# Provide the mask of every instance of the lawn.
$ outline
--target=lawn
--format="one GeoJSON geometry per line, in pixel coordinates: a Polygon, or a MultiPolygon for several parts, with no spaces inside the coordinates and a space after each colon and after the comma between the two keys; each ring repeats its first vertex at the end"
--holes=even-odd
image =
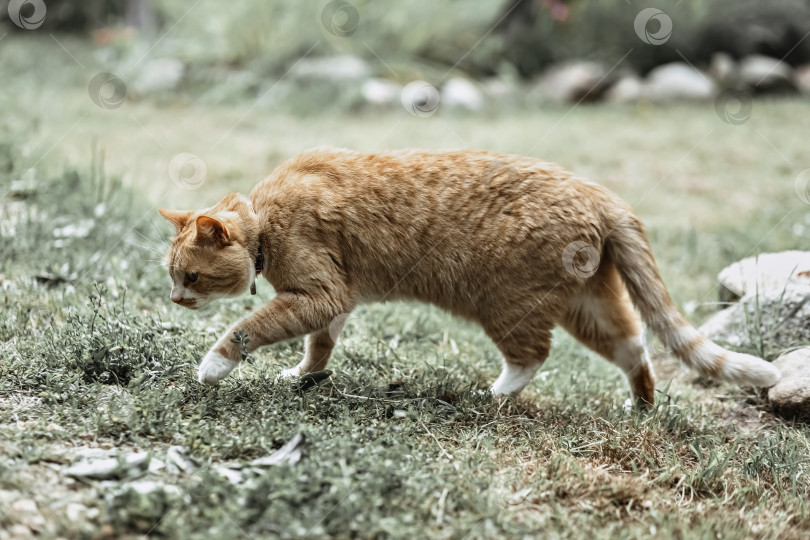
{"type": "Polygon", "coordinates": [[[303,344],[298,340],[268,347],[216,389],[196,382],[196,365],[210,345],[235,319],[273,295],[268,283],[259,281],[259,296],[226,301],[199,314],[169,302],[170,280],[160,261],[172,228],[158,217],[157,206],[188,208],[212,204],[231,189],[245,192],[283,160],[308,147],[327,144],[371,151],[401,147],[475,148],[533,155],[560,163],[624,196],[643,218],[665,280],[681,308],[698,324],[717,308],[716,274],[723,266],[750,254],[805,247],[810,209],[796,193],[796,177],[807,167],[805,137],[810,103],[798,100],[756,101],[751,118],[741,126],[723,123],[712,104],[553,107],[522,110],[505,103],[472,116],[442,111],[428,118],[412,117],[403,110],[313,113],[300,118],[273,106],[249,101],[215,106],[194,102],[129,101],[115,111],[99,108],[88,98],[86,83],[94,72],[93,55],[77,43],[64,42],[87,70],[79,73],[51,42],[4,40],[0,99],[0,303],[0,538],[9,537],[20,520],[38,530],[41,537],[87,537],[146,534],[174,537],[392,537],[487,538],[499,536],[595,537],[800,538],[810,533],[809,429],[774,418],[760,392],[701,380],[679,368],[666,354],[656,354],[658,401],[651,413],[622,410],[628,391],[620,371],[558,331],[552,355],[529,388],[518,399],[495,400],[485,392],[500,370],[498,352],[479,329],[426,305],[391,303],[361,307],[349,320],[331,362],[332,378],[304,391],[274,376],[300,359],[303,344]],[[150,470],[105,480],[74,479],[65,470],[89,449],[150,453],[150,470]],[[180,151],[196,154],[206,163],[207,178],[198,189],[186,190],[169,180],[167,165],[180,151]],[[247,463],[276,451],[299,432],[305,436],[300,462],[257,468],[247,463]],[[170,466],[169,448],[181,446],[196,464],[185,469],[170,466]],[[21,77],[31,54],[41,61],[21,77]]]}

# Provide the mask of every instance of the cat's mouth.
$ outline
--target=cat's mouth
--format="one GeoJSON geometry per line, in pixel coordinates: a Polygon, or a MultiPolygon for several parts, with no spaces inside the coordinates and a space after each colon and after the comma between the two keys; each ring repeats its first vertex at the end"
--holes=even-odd
{"type": "Polygon", "coordinates": [[[181,298],[179,299],[172,299],[173,302],[181,306],[191,309],[195,310],[199,309],[196,299],[188,298],[181,298]]]}

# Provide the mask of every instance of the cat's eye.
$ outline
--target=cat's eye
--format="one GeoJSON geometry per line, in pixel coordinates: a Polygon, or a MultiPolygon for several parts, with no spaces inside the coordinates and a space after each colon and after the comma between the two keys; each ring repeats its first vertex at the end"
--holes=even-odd
{"type": "Polygon", "coordinates": [[[198,277],[198,273],[197,272],[193,272],[191,273],[186,273],[186,277],[188,281],[192,283],[197,281],[198,277]]]}

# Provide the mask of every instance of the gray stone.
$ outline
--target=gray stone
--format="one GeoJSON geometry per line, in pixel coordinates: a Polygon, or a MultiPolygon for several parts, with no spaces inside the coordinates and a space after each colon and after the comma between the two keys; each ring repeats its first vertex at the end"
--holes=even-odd
{"type": "Polygon", "coordinates": [[[739,347],[758,348],[763,344],[770,348],[786,348],[801,342],[810,341],[810,285],[791,283],[781,289],[771,289],[761,290],[757,293],[749,293],[742,297],[739,302],[719,312],[700,327],[700,331],[711,340],[739,347]]]}
{"type": "Polygon", "coordinates": [[[541,92],[553,100],[562,102],[573,103],[581,101],[594,101],[600,99],[606,90],[610,87],[614,80],[608,75],[608,71],[603,64],[587,61],[578,61],[551,67],[541,78],[539,84],[541,92]]]}
{"type": "Polygon", "coordinates": [[[363,82],[360,90],[362,95],[366,102],[375,105],[391,105],[399,102],[403,87],[396,82],[385,79],[376,78],[372,78],[363,82]]]}
{"type": "Polygon", "coordinates": [[[172,91],[176,89],[182,80],[185,70],[185,66],[182,61],[170,58],[157,59],[150,60],[144,63],[133,84],[133,88],[137,93],[144,94],[172,91]]]}
{"type": "Polygon", "coordinates": [[[307,58],[297,63],[291,70],[289,75],[291,79],[308,79],[338,81],[354,81],[368,78],[371,72],[369,66],[362,58],[351,55],[340,55],[328,57],[307,58]]]}
{"type": "Polygon", "coordinates": [[[739,63],[739,76],[742,82],[753,88],[758,92],[796,92],[796,86],[793,80],[793,70],[788,64],[772,57],[760,55],[751,55],[743,58],[739,63]]]}
{"type": "Polygon", "coordinates": [[[635,102],[641,98],[643,90],[643,84],[641,79],[635,74],[628,74],[620,77],[618,81],[606,91],[604,100],[615,103],[622,103],[635,102]]]}
{"type": "Polygon", "coordinates": [[[176,486],[168,485],[152,481],[138,481],[116,486],[105,494],[105,498],[110,516],[119,525],[141,532],[152,531],[171,506],[172,502],[178,500],[182,497],[182,490],[176,486]]]}
{"type": "Polygon", "coordinates": [[[709,100],[714,98],[716,91],[715,84],[707,75],[683,62],[673,62],[656,67],[649,73],[644,85],[644,96],[654,101],[675,100],[709,100]]]}
{"type": "Polygon", "coordinates": [[[445,107],[450,108],[463,109],[475,111],[482,109],[485,103],[483,94],[474,83],[466,79],[458,77],[454,77],[447,81],[441,91],[441,101],[445,107]]]}
{"type": "Polygon", "coordinates": [[[66,470],[64,474],[77,478],[83,478],[99,480],[114,479],[136,476],[142,474],[148,470],[150,458],[148,452],[143,452],[118,455],[96,452],[85,452],[84,458],[80,461],[66,470]]]}
{"type": "Polygon", "coordinates": [[[794,71],[794,81],[800,93],[807,95],[810,95],[810,64],[797,67],[794,71]]]}
{"type": "Polygon", "coordinates": [[[794,419],[805,422],[810,422],[810,347],[805,347],[793,351],[776,359],[773,363],[780,370],[782,377],[780,381],[769,390],[768,397],[776,413],[788,419],[794,419]]]}
{"type": "Polygon", "coordinates": [[[180,473],[182,472],[189,473],[194,471],[197,467],[196,463],[189,457],[187,448],[179,446],[172,446],[168,449],[166,460],[172,472],[180,473]]]}
{"type": "Polygon", "coordinates": [[[740,84],[739,75],[736,63],[730,54],[719,52],[712,55],[708,73],[724,88],[737,88],[740,84]]]}
{"type": "Polygon", "coordinates": [[[24,525],[35,532],[41,531],[46,527],[46,523],[45,519],[40,512],[36,503],[33,499],[18,499],[11,504],[9,514],[12,515],[17,522],[24,525]]]}
{"type": "Polygon", "coordinates": [[[253,460],[250,464],[253,466],[257,466],[261,467],[283,465],[295,465],[301,460],[305,444],[305,438],[303,433],[297,433],[296,435],[275,452],[271,455],[253,460]]]}
{"type": "Polygon", "coordinates": [[[810,252],[796,251],[787,251],[775,253],[768,253],[743,259],[724,268],[717,276],[721,286],[720,293],[720,302],[730,302],[735,301],[747,294],[757,291],[771,290],[781,292],[787,285],[810,285],[810,252]]]}

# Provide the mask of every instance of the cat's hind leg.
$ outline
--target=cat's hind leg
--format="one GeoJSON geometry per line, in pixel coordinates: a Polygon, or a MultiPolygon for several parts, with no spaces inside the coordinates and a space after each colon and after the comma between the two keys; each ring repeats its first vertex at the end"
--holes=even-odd
{"type": "Polygon", "coordinates": [[[330,333],[328,328],[313,332],[307,335],[305,339],[305,348],[304,357],[300,363],[292,368],[285,370],[278,376],[282,378],[299,376],[304,374],[323,370],[326,366],[330,357],[335,344],[330,333]]]}
{"type": "Polygon", "coordinates": [[[633,397],[644,404],[654,404],[654,377],[652,368],[642,342],[640,327],[625,287],[614,265],[609,261],[603,260],[597,272],[593,277],[585,290],[571,299],[568,304],[568,309],[560,322],[569,333],[588,347],[617,365],[624,373],[628,379],[633,397]]]}

